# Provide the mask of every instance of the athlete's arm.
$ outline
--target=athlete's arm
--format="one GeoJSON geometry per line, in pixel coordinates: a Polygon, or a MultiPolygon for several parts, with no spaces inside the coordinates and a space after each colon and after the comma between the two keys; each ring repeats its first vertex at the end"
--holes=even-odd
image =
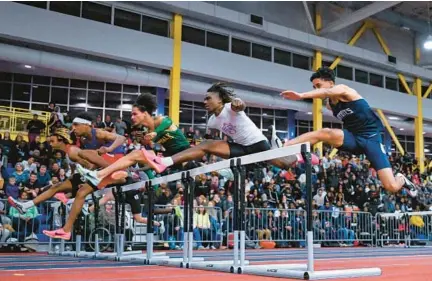
{"type": "Polygon", "coordinates": [[[108,153],[112,152],[114,150],[125,142],[126,138],[123,136],[106,131],[105,130],[97,129],[96,132],[96,138],[102,140],[103,140],[106,142],[113,142],[111,146],[105,148],[108,153]]]}
{"type": "Polygon", "coordinates": [[[175,130],[176,128],[173,124],[172,119],[168,117],[161,117],[162,119],[160,123],[154,130],[154,131],[149,133],[144,136],[144,140],[146,141],[146,144],[150,144],[153,139],[160,136],[161,133],[171,128],[171,130],[175,130]]]}
{"type": "Polygon", "coordinates": [[[68,155],[71,161],[75,162],[79,164],[88,169],[93,169],[98,167],[94,167],[96,166],[92,164],[88,161],[83,158],[80,157],[79,154],[81,150],[77,147],[71,147],[69,150],[68,155]]]}
{"type": "Polygon", "coordinates": [[[346,99],[348,96],[353,94],[354,92],[352,89],[344,85],[340,84],[331,88],[322,88],[303,93],[299,93],[290,90],[282,92],[281,95],[285,98],[294,100],[307,99],[311,99],[320,98],[320,99],[327,98],[331,98],[329,97],[340,99],[346,99]]]}
{"type": "Polygon", "coordinates": [[[231,109],[236,112],[240,112],[245,110],[246,109],[246,105],[241,99],[237,98],[236,98],[232,100],[231,105],[231,109]]]}

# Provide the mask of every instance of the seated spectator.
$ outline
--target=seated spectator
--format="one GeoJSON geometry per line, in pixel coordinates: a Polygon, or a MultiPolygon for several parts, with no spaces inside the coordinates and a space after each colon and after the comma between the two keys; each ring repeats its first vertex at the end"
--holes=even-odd
{"type": "Polygon", "coordinates": [[[60,167],[58,163],[56,162],[54,162],[51,167],[51,169],[49,173],[51,177],[51,178],[53,177],[57,177],[58,179],[60,172],[60,167]]]}
{"type": "Polygon", "coordinates": [[[43,166],[40,166],[39,172],[37,176],[38,180],[38,184],[42,187],[50,184],[51,178],[50,174],[47,172],[47,168],[45,165],[41,165],[43,166]]]}
{"type": "Polygon", "coordinates": [[[17,185],[20,186],[26,182],[27,182],[29,178],[29,174],[28,172],[23,170],[23,166],[19,161],[15,166],[15,172],[12,173],[12,176],[15,178],[16,182],[17,185]]]}
{"type": "Polygon", "coordinates": [[[29,180],[25,183],[23,185],[24,189],[22,190],[27,193],[29,199],[32,199],[38,196],[38,195],[41,191],[40,190],[41,186],[38,181],[38,177],[36,173],[32,173],[30,176],[29,180]]]}
{"type": "Polygon", "coordinates": [[[16,182],[16,178],[14,176],[10,176],[12,177],[9,177],[8,184],[6,184],[6,189],[5,187],[6,192],[6,196],[9,197],[9,196],[15,198],[13,199],[18,199],[20,190],[19,187],[16,182]]]}
{"type": "Polygon", "coordinates": [[[59,182],[63,182],[69,178],[67,177],[65,169],[60,169],[59,175],[58,178],[59,182]]]}
{"type": "Polygon", "coordinates": [[[21,161],[23,166],[25,172],[26,170],[29,174],[33,173],[37,173],[37,163],[35,163],[35,161],[34,157],[29,157],[28,160],[21,161]]]}
{"type": "Polygon", "coordinates": [[[55,162],[59,167],[60,168],[67,169],[68,167],[68,163],[66,159],[60,151],[56,151],[54,155],[54,158],[50,159],[50,163],[51,167],[55,162]]]}

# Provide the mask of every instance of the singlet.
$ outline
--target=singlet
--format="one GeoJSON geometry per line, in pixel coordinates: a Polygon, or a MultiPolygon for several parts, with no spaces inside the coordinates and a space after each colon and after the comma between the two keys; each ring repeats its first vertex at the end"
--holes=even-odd
{"type": "MultiPolygon", "coordinates": [[[[92,150],[96,150],[103,146],[107,147],[111,146],[113,142],[106,142],[104,143],[98,140],[96,136],[96,129],[92,127],[91,132],[91,138],[81,142],[82,143],[82,147],[83,149],[92,150]]],[[[121,145],[120,146],[114,149],[111,153],[112,154],[124,154],[124,147],[125,146],[121,145]]]]}
{"type": "Polygon", "coordinates": [[[234,142],[241,145],[245,146],[249,146],[257,143],[261,141],[267,140],[261,131],[246,114],[244,111],[236,112],[231,109],[231,103],[226,103],[224,107],[221,112],[218,116],[212,115],[209,119],[208,123],[208,127],[212,129],[216,129],[231,137],[234,142]]]}
{"type": "Polygon", "coordinates": [[[335,117],[343,122],[344,129],[345,129],[354,134],[359,135],[365,137],[370,137],[378,134],[382,132],[384,128],[382,124],[380,119],[376,116],[374,112],[369,105],[364,99],[354,100],[356,101],[344,102],[340,101],[336,104],[329,103],[335,117]]]}
{"type": "MultiPolygon", "coordinates": [[[[157,136],[152,141],[161,145],[166,149],[163,153],[164,157],[168,157],[187,149],[190,148],[190,144],[181,130],[178,128],[173,131],[165,130],[160,131],[156,130],[157,136]]],[[[170,121],[169,117],[165,117],[163,121],[170,121]]],[[[161,125],[157,128],[161,127],[162,123],[161,125]]]]}

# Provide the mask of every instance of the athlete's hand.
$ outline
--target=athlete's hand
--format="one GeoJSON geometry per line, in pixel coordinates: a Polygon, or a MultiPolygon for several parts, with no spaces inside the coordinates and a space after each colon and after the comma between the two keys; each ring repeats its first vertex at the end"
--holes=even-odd
{"type": "Polygon", "coordinates": [[[294,91],[288,90],[286,91],[285,91],[280,94],[283,98],[293,100],[298,100],[302,99],[302,97],[300,93],[294,91]]]}
{"type": "Polygon", "coordinates": [[[237,98],[236,98],[232,100],[231,105],[232,110],[238,112],[243,111],[245,109],[245,105],[243,101],[241,99],[237,98]]]}
{"type": "Polygon", "coordinates": [[[156,132],[152,132],[147,134],[144,136],[144,138],[145,140],[150,141],[154,139],[157,135],[157,134],[156,132]]]}
{"type": "Polygon", "coordinates": [[[110,152],[108,148],[103,146],[101,147],[97,150],[97,151],[99,155],[102,155],[107,153],[110,152]]]}

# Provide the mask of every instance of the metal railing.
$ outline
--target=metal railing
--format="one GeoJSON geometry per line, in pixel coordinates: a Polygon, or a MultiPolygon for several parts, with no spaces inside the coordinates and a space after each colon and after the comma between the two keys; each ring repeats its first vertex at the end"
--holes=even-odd
{"type": "Polygon", "coordinates": [[[0,106],[0,132],[4,132],[6,131],[11,134],[13,139],[16,134],[28,131],[27,130],[27,125],[29,121],[33,120],[33,115],[36,114],[38,115],[38,119],[43,122],[46,126],[45,130],[40,134],[43,136],[48,136],[49,132],[48,123],[51,116],[50,112],[43,111],[29,110],[17,108],[12,107],[0,106]]]}
{"type": "MultiPolygon", "coordinates": [[[[343,211],[336,209],[331,211],[315,210],[312,215],[313,220],[314,242],[326,246],[350,246],[357,245],[380,246],[404,244],[406,246],[422,246],[432,241],[432,212],[393,213],[389,214],[379,213],[374,217],[369,212],[343,211]]],[[[0,246],[19,246],[38,250],[43,246],[48,246],[50,239],[43,234],[43,230],[53,230],[63,226],[68,216],[70,206],[66,206],[58,201],[49,201],[34,207],[25,215],[21,215],[8,204],[7,200],[0,199],[0,246]]],[[[306,221],[306,212],[301,210],[254,208],[246,208],[245,212],[246,230],[246,248],[260,248],[267,242],[273,243],[273,247],[301,247],[305,245],[306,221]]],[[[95,238],[99,243],[99,251],[114,251],[116,228],[116,215],[113,201],[101,206],[87,201],[74,227],[72,238],[64,243],[65,249],[75,250],[76,236],[81,240],[81,251],[95,251],[95,238]]],[[[208,248],[217,249],[223,246],[232,247],[232,208],[224,212],[219,207],[195,207],[193,219],[194,248],[199,249],[208,248]]],[[[183,206],[168,206],[155,206],[156,210],[169,210],[154,216],[154,244],[166,249],[182,249],[184,241],[183,206]],[[158,226],[162,223],[163,227],[158,226]]],[[[125,210],[125,225],[124,230],[126,246],[146,245],[147,225],[135,221],[128,205],[125,210]]],[[[61,242],[53,238],[51,246],[58,250],[61,242]]],[[[144,205],[140,214],[146,218],[144,205]]]]}
{"type": "Polygon", "coordinates": [[[380,213],[376,214],[376,229],[375,234],[377,246],[385,246],[402,244],[406,246],[422,246],[431,241],[432,241],[432,212],[427,212],[392,213],[380,213]]]}

